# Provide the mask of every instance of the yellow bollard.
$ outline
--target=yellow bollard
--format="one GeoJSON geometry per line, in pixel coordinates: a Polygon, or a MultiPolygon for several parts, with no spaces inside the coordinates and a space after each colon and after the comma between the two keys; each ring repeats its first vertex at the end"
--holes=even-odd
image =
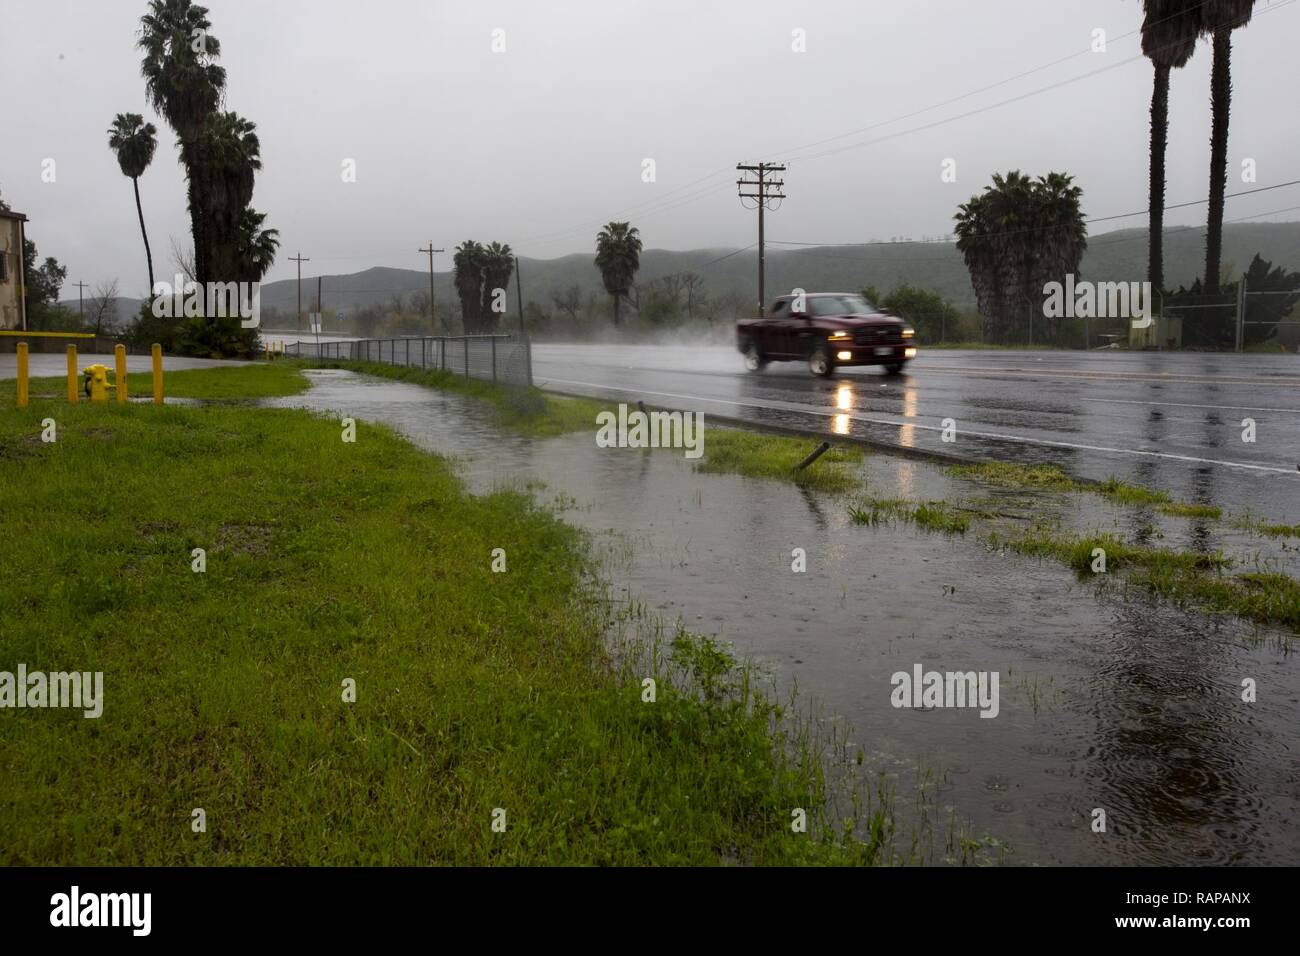
{"type": "Polygon", "coordinates": [[[67,358],[67,395],[70,404],[78,404],[79,398],[79,378],[77,370],[77,354],[75,345],[68,345],[66,350],[67,358]]]}
{"type": "Polygon", "coordinates": [[[153,381],[153,396],[154,404],[159,405],[163,404],[164,397],[163,390],[163,370],[161,344],[155,343],[151,346],[153,381]]]}
{"type": "Polygon", "coordinates": [[[115,346],[115,386],[117,403],[126,403],[128,396],[127,382],[126,351],[124,345],[119,344],[115,346]]]}
{"type": "Polygon", "coordinates": [[[28,344],[23,342],[17,344],[17,407],[22,408],[28,407],[28,344]]]}

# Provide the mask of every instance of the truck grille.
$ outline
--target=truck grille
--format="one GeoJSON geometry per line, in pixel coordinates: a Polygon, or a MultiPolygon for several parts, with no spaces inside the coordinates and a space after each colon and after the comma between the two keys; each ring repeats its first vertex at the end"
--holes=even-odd
{"type": "Polygon", "coordinates": [[[855,330],[853,342],[857,345],[873,345],[896,344],[903,342],[900,330],[894,326],[863,327],[855,330]]]}

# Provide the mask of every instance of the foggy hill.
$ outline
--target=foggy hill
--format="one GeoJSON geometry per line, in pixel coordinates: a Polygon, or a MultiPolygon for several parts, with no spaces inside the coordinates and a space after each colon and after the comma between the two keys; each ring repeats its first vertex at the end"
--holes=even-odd
{"type": "MultiPolygon", "coordinates": [[[[941,242],[900,242],[853,246],[795,247],[771,244],[767,253],[767,287],[769,298],[789,289],[854,291],[872,283],[884,292],[904,282],[934,291],[962,307],[973,308],[975,303],[968,273],[954,244],[941,242]]],[[[723,248],[680,251],[652,249],[642,252],[638,283],[678,272],[696,272],[704,278],[706,291],[715,296],[753,296],[756,291],[757,252],[753,249],[742,252],[723,248]]],[[[427,270],[376,267],[361,272],[320,277],[326,309],[353,309],[429,290],[427,270]]],[[[1256,251],[1277,265],[1300,272],[1300,222],[1225,224],[1223,263],[1235,272],[1243,271],[1256,251]]],[[[590,252],[549,259],[520,258],[524,299],[551,308],[551,295],[576,284],[584,295],[605,295],[590,252]]],[[[1091,237],[1080,268],[1081,278],[1099,281],[1140,281],[1146,277],[1146,228],[1117,231],[1091,237]]],[[[1190,283],[1203,270],[1204,228],[1198,226],[1165,229],[1165,273],[1171,287],[1190,283]]],[[[297,281],[292,278],[263,285],[261,305],[292,315],[297,307],[297,281]]],[[[441,307],[457,302],[450,271],[435,273],[435,295],[441,307]]],[[[302,301],[304,312],[315,307],[317,276],[302,278],[302,301]]],[[[118,316],[134,316],[141,300],[121,298],[118,316]]],[[[75,310],[78,304],[74,298],[60,303],[75,310]]],[[[512,278],[510,300],[516,296],[512,278]]]]}

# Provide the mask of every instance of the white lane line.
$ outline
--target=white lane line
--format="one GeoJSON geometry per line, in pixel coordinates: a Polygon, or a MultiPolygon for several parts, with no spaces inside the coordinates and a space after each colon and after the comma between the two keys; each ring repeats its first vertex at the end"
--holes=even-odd
{"type": "Polygon", "coordinates": [[[1071,379],[1121,383],[1125,382],[1138,383],[1229,385],[1251,385],[1269,387],[1300,388],[1300,379],[1290,378],[1270,379],[1241,377],[1191,377],[1191,373],[1131,372],[1094,371],[1047,368],[1040,369],[1016,367],[959,367],[919,364],[909,373],[915,375],[929,371],[937,371],[971,375],[994,376],[1004,376],[1008,373],[1018,373],[1025,376],[1049,378],[1055,376],[1071,379]]]}
{"type": "MultiPolygon", "coordinates": [[[[913,428],[936,432],[945,431],[941,426],[926,425],[914,422],[875,418],[853,413],[836,412],[792,403],[755,401],[743,402],[709,397],[622,387],[604,384],[560,379],[548,379],[541,387],[547,384],[573,385],[642,395],[727,405],[744,408],[764,408],[832,418],[846,414],[851,420],[874,424],[913,428]]],[[[1212,465],[1300,477],[1300,471],[1278,467],[1212,459],[1139,449],[1132,449],[1090,445],[1004,434],[959,429],[959,434],[1008,442],[1145,457],[1212,465]]]]}
{"type": "Polygon", "coordinates": [[[1162,406],[1217,410],[1227,410],[1269,412],[1300,414],[1300,408],[1276,408],[1253,406],[1217,405],[1189,403],[1091,398],[1082,396],[1074,396],[1078,400],[1099,403],[1162,406]]]}

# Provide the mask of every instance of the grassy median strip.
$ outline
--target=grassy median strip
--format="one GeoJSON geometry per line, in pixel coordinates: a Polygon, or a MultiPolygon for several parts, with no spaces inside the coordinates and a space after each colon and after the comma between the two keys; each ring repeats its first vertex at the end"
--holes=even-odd
{"type": "Polygon", "coordinates": [[[837,845],[791,831],[792,810],[805,807],[813,830],[823,792],[821,769],[805,743],[774,731],[779,715],[723,650],[679,634],[670,659],[708,693],[656,670],[626,674],[607,652],[605,604],[592,600],[585,547],[579,533],[515,493],[469,496],[440,459],[421,452],[382,427],[359,423],[355,443],[343,443],[339,422],[297,410],[218,406],[63,406],[54,443],[40,441],[45,402],[23,411],[0,409],[0,571],[6,583],[0,611],[0,671],[103,671],[103,716],[87,720],[79,710],[0,708],[0,864],[278,864],[863,862],[879,848],[852,841],[837,845]],[[643,702],[643,676],[660,677],[655,703],[643,702]],[[491,571],[495,548],[504,549],[505,573],[491,571]],[[192,832],[196,808],[206,815],[206,832],[192,832]],[[192,570],[201,547],[207,569],[192,570]],[[355,680],[355,703],[342,699],[355,680]]]}
{"type": "MultiPolygon", "coordinates": [[[[293,395],[305,391],[311,384],[296,365],[282,363],[260,363],[207,369],[171,371],[164,369],[164,397],[216,400],[245,400],[293,395]]],[[[33,399],[58,399],[66,401],[66,376],[30,378],[30,394],[33,399]]],[[[127,374],[128,395],[133,398],[147,398],[152,396],[152,374],[146,372],[127,374]]],[[[89,363],[83,360],[78,365],[83,368],[89,363]]],[[[114,381],[111,370],[108,381],[114,381]]],[[[112,367],[112,358],[105,363],[112,367]]],[[[83,391],[81,401],[87,401],[83,391]]]]}

